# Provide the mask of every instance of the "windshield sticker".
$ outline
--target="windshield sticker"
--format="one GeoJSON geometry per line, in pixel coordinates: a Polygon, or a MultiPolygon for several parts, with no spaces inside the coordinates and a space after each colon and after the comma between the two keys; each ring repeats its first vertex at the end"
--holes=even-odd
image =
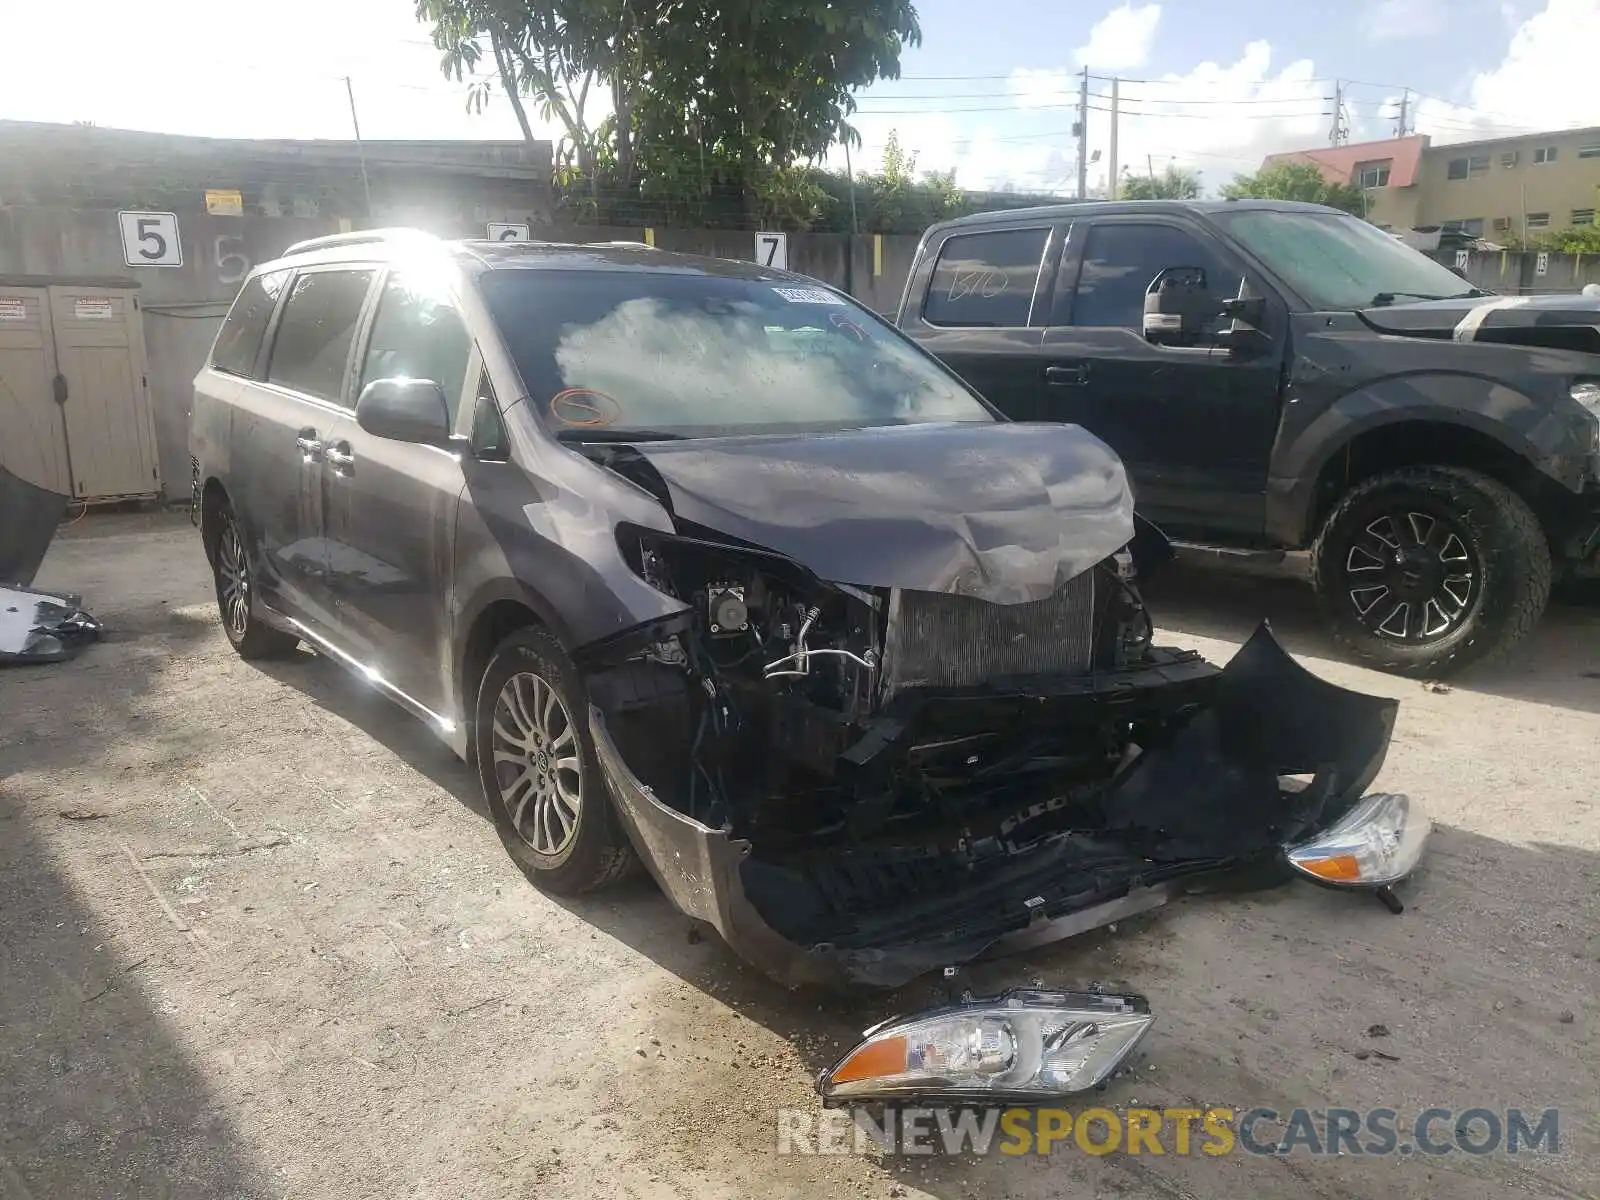
{"type": "Polygon", "coordinates": [[[830,292],[819,288],[791,287],[774,287],[772,290],[790,303],[805,304],[843,305],[844,301],[830,292]]]}
{"type": "Polygon", "coordinates": [[[552,397],[547,407],[550,417],[560,425],[571,428],[600,428],[614,424],[621,415],[621,407],[616,400],[604,392],[582,388],[569,388],[552,397]]]}

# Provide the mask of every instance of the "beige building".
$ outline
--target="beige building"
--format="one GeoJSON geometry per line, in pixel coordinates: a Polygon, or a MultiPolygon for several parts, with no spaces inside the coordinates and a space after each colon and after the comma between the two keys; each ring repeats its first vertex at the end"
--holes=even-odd
{"type": "Polygon", "coordinates": [[[1593,222],[1600,197],[1600,126],[1437,146],[1425,135],[1270,155],[1262,165],[1298,161],[1315,163],[1329,180],[1359,186],[1368,204],[1367,217],[1394,232],[1447,226],[1495,242],[1514,241],[1593,222]]]}

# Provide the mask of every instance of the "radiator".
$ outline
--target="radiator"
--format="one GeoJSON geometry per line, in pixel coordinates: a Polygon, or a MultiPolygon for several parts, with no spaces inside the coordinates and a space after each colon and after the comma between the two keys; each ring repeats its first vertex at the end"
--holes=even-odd
{"type": "Polygon", "coordinates": [[[891,593],[883,659],[884,700],[910,688],[964,688],[1011,676],[1082,674],[1092,667],[1095,623],[1095,571],[1089,570],[1067,582],[1050,596],[1035,602],[1007,605],[959,595],[894,589],[891,593]]]}

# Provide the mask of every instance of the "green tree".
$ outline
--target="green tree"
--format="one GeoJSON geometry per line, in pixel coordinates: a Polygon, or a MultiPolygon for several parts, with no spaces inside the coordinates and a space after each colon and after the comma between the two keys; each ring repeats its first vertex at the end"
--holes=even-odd
{"type": "MultiPolygon", "coordinates": [[[[912,0],[854,0],[849,5],[820,0],[677,0],[415,0],[418,17],[432,26],[446,76],[460,80],[481,61],[492,61],[502,88],[517,107],[526,95],[565,130],[575,170],[600,193],[601,180],[626,192],[637,178],[639,198],[686,211],[735,202],[740,218],[757,219],[761,192],[774,174],[819,157],[841,136],[860,144],[849,124],[856,90],[884,77],[898,77],[901,49],[920,42],[920,29],[912,0]],[[584,109],[591,89],[610,88],[614,119],[591,127],[584,109]]],[[[488,90],[478,85],[473,94],[480,108],[488,90]]]]}
{"type": "MultiPolygon", "coordinates": [[[[432,27],[432,40],[441,52],[441,71],[458,82],[490,65],[513,109],[526,140],[536,140],[523,99],[530,98],[542,119],[559,125],[563,132],[554,151],[558,172],[577,173],[595,185],[602,152],[601,130],[591,121],[591,100],[600,86],[610,88],[613,111],[625,117],[612,125],[612,154],[624,178],[631,177],[632,90],[627,81],[641,59],[642,41],[637,28],[652,6],[635,0],[415,0],[415,16],[432,27]]],[[[494,89],[489,80],[477,80],[466,90],[468,111],[482,112],[494,89]]]]}
{"type": "Polygon", "coordinates": [[[1194,199],[1199,197],[1201,189],[1199,177],[1194,171],[1181,168],[1174,164],[1169,164],[1160,175],[1136,175],[1130,172],[1125,174],[1118,191],[1119,198],[1139,200],[1154,199],[1194,199]]]}
{"type": "Polygon", "coordinates": [[[1276,163],[1249,175],[1239,175],[1223,188],[1223,195],[1230,199],[1261,198],[1299,201],[1330,206],[1361,216],[1365,215],[1364,199],[1359,189],[1348,184],[1329,182],[1314,163],[1276,163]]]}

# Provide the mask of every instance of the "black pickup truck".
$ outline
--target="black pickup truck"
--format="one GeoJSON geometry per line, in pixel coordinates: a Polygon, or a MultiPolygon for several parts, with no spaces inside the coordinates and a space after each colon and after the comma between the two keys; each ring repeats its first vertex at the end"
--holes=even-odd
{"type": "Polygon", "coordinates": [[[932,227],[921,240],[895,322],[1014,419],[1079,423],[1118,451],[1129,472],[1140,511],[1183,546],[1266,560],[1308,547],[1320,608],[1337,639],[1370,666],[1430,676],[1505,653],[1538,622],[1555,579],[1600,572],[1600,300],[1585,296],[1500,297],[1472,287],[1462,277],[1358,218],[1320,206],[1271,201],[1084,203],[971,216],[932,227]]]}

